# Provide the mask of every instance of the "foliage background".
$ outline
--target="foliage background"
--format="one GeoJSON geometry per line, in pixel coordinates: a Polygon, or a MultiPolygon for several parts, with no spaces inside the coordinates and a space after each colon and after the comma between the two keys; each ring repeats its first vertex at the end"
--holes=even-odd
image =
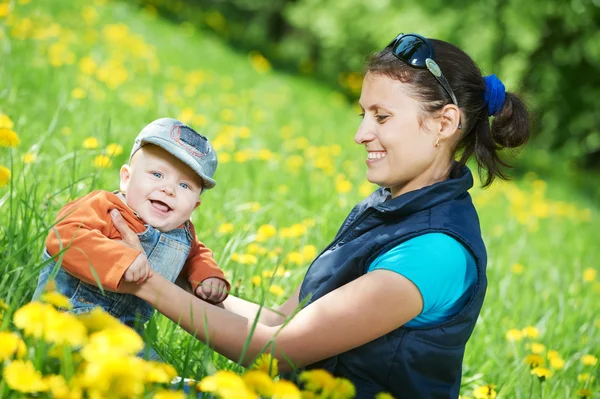
{"type": "MultiPolygon", "coordinates": [[[[415,2],[399,2],[388,0],[255,0],[211,0],[195,1],[137,0],[141,6],[155,8],[165,15],[178,21],[186,20],[197,26],[208,27],[237,48],[259,50],[278,66],[318,77],[335,85],[340,84],[351,98],[360,91],[360,76],[365,58],[388,43],[399,32],[414,32],[451,42],[466,51],[481,67],[485,74],[495,74],[503,80],[509,90],[524,94],[535,116],[536,147],[542,151],[559,151],[584,168],[600,168],[600,82],[600,4],[597,0],[572,0],[528,1],[512,0],[456,1],[427,0],[415,2]]],[[[541,156],[535,160],[543,166],[548,162],[541,156]]]]}

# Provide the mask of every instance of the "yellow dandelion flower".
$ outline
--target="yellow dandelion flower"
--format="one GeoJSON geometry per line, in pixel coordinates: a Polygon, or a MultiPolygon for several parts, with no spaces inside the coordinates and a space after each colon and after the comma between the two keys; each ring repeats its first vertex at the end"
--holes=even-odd
{"type": "Polygon", "coordinates": [[[106,154],[112,157],[120,155],[123,153],[123,148],[121,145],[114,143],[107,145],[105,152],[106,150],[106,154]]]}
{"type": "Polygon", "coordinates": [[[354,386],[350,380],[343,378],[335,378],[335,385],[333,390],[328,397],[332,399],[349,399],[354,398],[356,394],[356,390],[354,386]]]}
{"type": "Polygon", "coordinates": [[[272,399],[301,399],[301,394],[299,389],[291,382],[286,380],[280,379],[275,383],[274,392],[272,399]]]}
{"type": "Polygon", "coordinates": [[[550,360],[550,365],[553,369],[558,370],[563,369],[565,365],[565,361],[560,357],[552,357],[550,360]]]}
{"type": "Polygon", "coordinates": [[[366,197],[373,193],[377,187],[368,181],[364,181],[359,187],[359,193],[361,197],[366,197]]]}
{"type": "Polygon", "coordinates": [[[534,343],[531,344],[531,352],[533,352],[535,354],[539,354],[544,352],[546,348],[543,344],[534,342],[534,343]]]}
{"type": "Polygon", "coordinates": [[[589,366],[593,366],[597,364],[598,362],[598,358],[593,355],[589,354],[588,355],[584,355],[581,359],[581,361],[584,365],[589,366]]]}
{"type": "Polygon", "coordinates": [[[17,134],[12,130],[8,128],[0,128],[0,147],[10,147],[14,148],[20,144],[20,140],[17,134]]]}
{"type": "Polygon", "coordinates": [[[81,99],[85,98],[87,94],[85,90],[79,87],[75,87],[71,92],[71,97],[75,99],[81,99]]]}
{"type": "Polygon", "coordinates": [[[131,328],[124,325],[117,326],[119,327],[108,328],[90,335],[88,344],[81,351],[83,358],[90,362],[96,359],[105,357],[106,353],[110,353],[114,356],[123,356],[134,355],[141,351],[144,345],[140,336],[131,328]]]}
{"type": "Polygon", "coordinates": [[[239,128],[238,132],[238,136],[245,139],[250,137],[251,135],[251,130],[250,128],[246,126],[243,126],[239,128]]]}
{"type": "Polygon", "coordinates": [[[250,370],[243,374],[242,378],[247,387],[257,394],[262,397],[269,397],[273,396],[274,392],[275,385],[270,376],[266,373],[262,371],[256,370],[250,370]]]}
{"type": "Polygon", "coordinates": [[[497,393],[495,390],[496,385],[487,384],[487,385],[480,386],[473,389],[473,396],[477,399],[495,399],[497,395],[497,393]]]}
{"type": "Polygon", "coordinates": [[[0,128],[12,129],[14,126],[14,124],[12,120],[6,114],[0,113],[0,128]]]}
{"type": "Polygon", "coordinates": [[[523,338],[523,334],[521,330],[517,329],[511,329],[507,331],[505,336],[508,341],[519,341],[523,338]]]}
{"type": "Polygon", "coordinates": [[[313,245],[305,245],[302,249],[301,253],[305,260],[306,259],[313,259],[315,258],[317,254],[317,250],[315,246],[313,245]]]}
{"type": "Polygon", "coordinates": [[[526,356],[524,360],[524,362],[532,368],[538,367],[544,364],[544,358],[537,354],[531,354],[527,356],[526,356]]]}
{"type": "Polygon", "coordinates": [[[522,332],[525,337],[533,338],[534,339],[538,337],[539,337],[540,333],[538,329],[536,327],[532,326],[528,326],[523,329],[522,332]]]}
{"type": "Polygon", "coordinates": [[[256,359],[252,367],[252,369],[264,372],[273,378],[279,374],[278,365],[279,360],[277,358],[273,358],[270,353],[263,353],[256,359]]]}
{"type": "Polygon", "coordinates": [[[76,316],[70,313],[58,312],[52,317],[47,319],[44,334],[44,339],[50,342],[69,345],[73,347],[79,347],[84,345],[87,341],[87,330],[83,324],[78,320],[76,316]]]}
{"type": "Polygon", "coordinates": [[[46,377],[45,376],[44,381],[50,394],[50,397],[57,399],[78,399],[82,397],[81,389],[77,386],[69,387],[66,381],[62,375],[50,375],[46,377]]]}
{"type": "Polygon", "coordinates": [[[90,398],[105,398],[109,397],[120,398],[124,397],[129,398],[140,397],[144,391],[144,377],[146,370],[144,359],[132,356],[119,356],[118,354],[112,353],[110,348],[105,348],[105,353],[97,353],[93,361],[85,362],[79,374],[77,384],[87,389],[90,398]]]}
{"type": "Polygon", "coordinates": [[[97,67],[97,66],[93,58],[89,57],[82,57],[79,63],[79,69],[84,75],[91,76],[95,74],[97,67]]]}
{"type": "Polygon", "coordinates": [[[0,188],[7,186],[10,181],[11,177],[11,173],[10,169],[0,165],[0,188]]]}
{"type": "Polygon", "coordinates": [[[251,278],[251,282],[253,286],[257,286],[261,285],[262,280],[260,276],[256,276],[256,275],[251,278]]]}
{"type": "Polygon", "coordinates": [[[269,224],[264,224],[259,227],[256,236],[255,240],[259,242],[263,242],[268,240],[276,235],[276,229],[273,225],[269,224]]]}
{"type": "Polygon", "coordinates": [[[547,358],[549,359],[556,358],[560,358],[560,354],[555,350],[548,350],[547,353],[547,358]]]}
{"type": "Polygon", "coordinates": [[[26,352],[26,347],[22,339],[17,335],[11,332],[0,332],[0,362],[11,359],[15,355],[19,358],[25,357],[26,352]]]}
{"type": "Polygon", "coordinates": [[[258,153],[258,159],[260,160],[267,161],[271,160],[275,158],[275,154],[271,151],[268,149],[260,149],[258,153]]]}
{"type": "Polygon", "coordinates": [[[111,158],[105,155],[97,155],[94,159],[93,164],[95,167],[100,169],[110,167],[112,164],[111,158]]]}
{"type": "Polygon", "coordinates": [[[231,155],[231,154],[223,152],[221,152],[220,154],[219,152],[218,160],[219,164],[223,164],[230,163],[232,158],[231,155]]]}
{"type": "Polygon", "coordinates": [[[277,296],[283,296],[285,293],[284,289],[281,286],[277,285],[271,285],[269,288],[269,292],[277,296]]]}
{"type": "Polygon", "coordinates": [[[584,382],[585,383],[589,381],[590,383],[594,381],[595,377],[590,375],[589,373],[582,373],[577,376],[577,380],[580,382],[584,382]]]}
{"type": "Polygon", "coordinates": [[[549,369],[542,367],[536,367],[532,369],[530,373],[533,375],[537,376],[542,382],[550,378],[553,374],[549,369]]]}
{"type": "Polygon", "coordinates": [[[591,397],[593,393],[592,391],[588,389],[583,388],[576,391],[576,395],[582,398],[589,398],[591,397]]]}
{"type": "Polygon", "coordinates": [[[234,397],[231,395],[238,394],[241,396],[246,396],[247,388],[241,376],[231,371],[226,370],[224,371],[220,371],[210,376],[204,377],[197,385],[198,390],[205,392],[209,392],[214,393],[222,397],[234,397]]]}
{"type": "Polygon", "coordinates": [[[375,397],[375,399],[395,399],[391,394],[384,392],[380,392],[382,393],[378,393],[375,397]]]}
{"type": "Polygon", "coordinates": [[[295,251],[287,254],[285,258],[285,263],[289,264],[302,265],[303,265],[305,261],[304,256],[299,252],[295,252],[295,251]]]}
{"type": "Polygon", "coordinates": [[[250,243],[247,248],[249,253],[252,254],[256,254],[263,255],[267,253],[268,251],[266,248],[262,247],[255,243],[250,243]]]}
{"type": "Polygon", "coordinates": [[[169,390],[159,390],[154,394],[153,399],[184,399],[188,397],[185,393],[181,391],[169,390]]]}
{"type": "Polygon", "coordinates": [[[511,272],[515,274],[522,274],[524,270],[524,266],[523,265],[519,263],[516,263],[511,266],[511,272]]]}
{"type": "Polygon", "coordinates": [[[228,234],[233,232],[234,228],[233,224],[231,223],[224,223],[220,225],[218,229],[218,233],[223,234],[228,234]]]}
{"type": "Polygon", "coordinates": [[[231,121],[234,117],[234,112],[230,109],[222,109],[220,112],[220,119],[226,122],[227,122],[231,121]]]}
{"type": "Polygon", "coordinates": [[[299,376],[299,380],[304,384],[304,389],[315,392],[323,391],[326,392],[331,392],[334,388],[336,384],[335,378],[327,371],[323,369],[316,369],[312,370],[303,371],[299,376]]]}
{"type": "Polygon", "coordinates": [[[53,306],[34,301],[25,305],[16,311],[13,316],[13,321],[16,326],[24,331],[26,336],[32,336],[38,338],[42,338],[49,318],[56,317],[59,313],[53,306]]]}
{"type": "MultiPolygon", "coordinates": [[[[237,254],[237,261],[242,264],[257,264],[258,260],[256,256],[251,254],[237,254]]],[[[233,255],[232,258],[233,260],[233,255]]]]}
{"type": "Polygon", "coordinates": [[[8,310],[9,307],[7,303],[1,298],[0,299],[0,309],[7,310],[8,310]]]}
{"type": "Polygon", "coordinates": [[[590,282],[595,280],[597,276],[597,271],[593,268],[586,268],[583,272],[583,280],[586,282],[590,282]]]}
{"type": "Polygon", "coordinates": [[[343,179],[337,179],[335,185],[336,191],[343,194],[348,193],[352,190],[352,185],[350,181],[343,179]]]}
{"type": "Polygon", "coordinates": [[[146,372],[146,377],[145,381],[151,383],[169,383],[177,376],[177,372],[174,367],[169,364],[159,362],[155,361],[147,361],[145,365],[147,369],[146,372]]]}
{"type": "Polygon", "coordinates": [[[89,333],[92,333],[104,330],[106,329],[117,328],[121,326],[121,322],[116,318],[111,315],[99,307],[95,307],[92,311],[85,313],[77,315],[77,317],[81,323],[85,326],[89,333]]]}
{"type": "Polygon", "coordinates": [[[252,68],[257,72],[261,74],[267,73],[271,69],[271,65],[269,61],[260,53],[256,51],[249,52],[249,58],[252,68]]]}
{"type": "Polygon", "coordinates": [[[83,148],[88,149],[95,149],[98,147],[99,143],[97,138],[93,137],[89,137],[85,139],[82,144],[83,148]]]}
{"type": "Polygon", "coordinates": [[[37,159],[37,154],[33,153],[25,153],[21,158],[22,162],[25,164],[30,164],[36,161],[37,159]]]}
{"type": "Polygon", "coordinates": [[[67,297],[55,291],[44,292],[40,297],[41,301],[49,304],[55,306],[53,307],[59,308],[72,309],[72,305],[67,297]]]}
{"type": "Polygon", "coordinates": [[[304,159],[302,156],[298,155],[293,155],[286,158],[285,164],[288,169],[295,172],[299,170],[304,164],[304,159]]]}
{"type": "Polygon", "coordinates": [[[41,373],[35,369],[33,364],[29,361],[23,361],[17,360],[6,365],[3,372],[3,376],[8,386],[14,390],[25,393],[43,392],[47,390],[47,385],[45,384],[41,373]]]}

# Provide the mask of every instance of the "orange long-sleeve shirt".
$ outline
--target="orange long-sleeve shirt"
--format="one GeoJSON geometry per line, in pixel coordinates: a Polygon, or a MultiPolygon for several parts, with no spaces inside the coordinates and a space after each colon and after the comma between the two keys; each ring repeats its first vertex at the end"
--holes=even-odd
{"type": "MultiPolygon", "coordinates": [[[[117,289],[124,273],[141,251],[123,245],[113,240],[121,240],[121,235],[113,224],[109,212],[113,209],[118,209],[130,228],[138,234],[146,230],[143,222],[116,194],[106,191],[94,191],[89,194],[64,206],[58,214],[55,226],[51,229],[46,241],[46,248],[51,255],[57,255],[62,249],[67,248],[63,254],[62,267],[72,275],[86,282],[96,285],[96,276],[103,286],[113,290],[117,289]]],[[[196,238],[194,226],[190,221],[191,233],[194,238],[190,251],[182,272],[195,290],[199,283],[207,278],[214,277],[227,281],[222,271],[218,268],[211,251],[196,238]]]]}

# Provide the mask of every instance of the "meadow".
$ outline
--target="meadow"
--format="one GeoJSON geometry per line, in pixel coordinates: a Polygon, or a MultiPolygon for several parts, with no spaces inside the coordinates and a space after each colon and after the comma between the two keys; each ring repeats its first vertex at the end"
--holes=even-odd
{"type": "MultiPolygon", "coordinates": [[[[377,188],[365,180],[365,150],[352,141],[359,119],[357,107],[334,89],[310,79],[277,72],[259,52],[237,53],[210,34],[187,23],[178,24],[162,19],[152,7],[138,8],[126,2],[98,0],[48,1],[0,0],[0,337],[0,397],[110,397],[123,381],[137,378],[130,369],[90,377],[90,353],[76,349],[89,341],[85,334],[76,342],[25,328],[34,312],[17,312],[28,307],[41,266],[44,241],[61,206],[95,189],[116,190],[120,165],[127,163],[133,139],[144,125],[159,117],[176,117],[211,138],[219,157],[215,189],[203,194],[202,203],[193,216],[199,238],[211,249],[232,284],[233,294],[271,306],[282,302],[297,287],[312,259],[329,243],[352,206],[377,188]]],[[[598,203],[577,190],[562,176],[523,170],[513,181],[497,182],[484,191],[477,181],[471,192],[479,212],[488,254],[488,291],[482,313],[465,353],[462,398],[599,398],[600,364],[600,249],[596,235],[600,220],[598,203]]],[[[121,396],[172,397],[185,394],[160,390],[173,374],[200,380],[220,370],[241,373],[245,370],[207,348],[159,314],[148,326],[148,336],[170,367],[152,364],[154,379],[142,381],[121,396]]],[[[282,383],[280,397],[300,397],[282,383]]],[[[214,14],[215,21],[226,23],[225,16],[214,14]]],[[[352,397],[344,391],[327,397],[352,397]]],[[[36,313],[52,312],[50,305],[36,313]]]]}

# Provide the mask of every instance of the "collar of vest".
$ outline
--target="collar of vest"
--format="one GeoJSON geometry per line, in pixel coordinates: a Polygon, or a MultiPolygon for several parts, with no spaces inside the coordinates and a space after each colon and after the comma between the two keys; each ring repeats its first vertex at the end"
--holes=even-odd
{"type": "Polygon", "coordinates": [[[463,197],[473,185],[473,177],[468,167],[455,161],[453,164],[449,179],[423,188],[405,193],[395,198],[390,198],[390,194],[389,189],[381,188],[372,194],[369,199],[371,203],[377,211],[386,214],[397,216],[412,214],[435,206],[445,202],[463,197]]]}

